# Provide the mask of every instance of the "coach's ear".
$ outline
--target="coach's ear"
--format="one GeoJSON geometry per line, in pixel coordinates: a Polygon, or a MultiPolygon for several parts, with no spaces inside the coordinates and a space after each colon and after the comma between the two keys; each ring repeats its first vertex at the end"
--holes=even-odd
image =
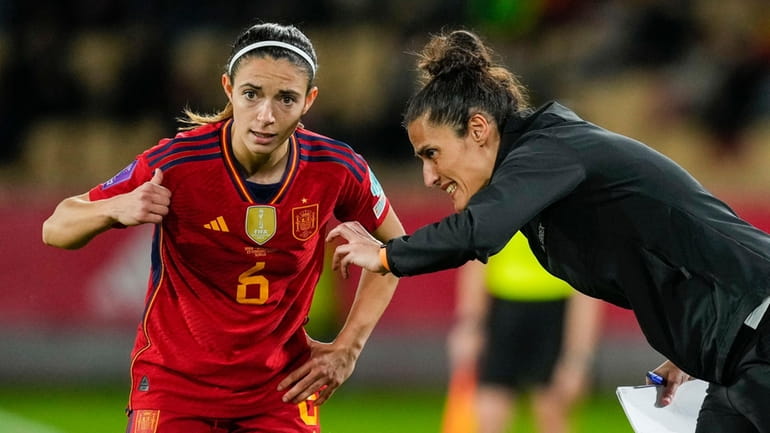
{"type": "Polygon", "coordinates": [[[490,125],[488,120],[482,113],[476,113],[471,115],[468,121],[468,134],[471,139],[480,146],[484,146],[487,142],[490,132],[490,125]]]}

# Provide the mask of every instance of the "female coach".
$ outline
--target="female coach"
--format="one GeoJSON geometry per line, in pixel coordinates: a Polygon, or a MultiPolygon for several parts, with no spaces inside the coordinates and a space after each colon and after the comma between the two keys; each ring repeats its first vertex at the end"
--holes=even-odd
{"type": "Polygon", "coordinates": [[[662,404],[669,404],[678,386],[692,376],[711,382],[699,416],[697,432],[770,432],[770,323],[765,312],[770,301],[770,236],[746,223],[674,162],[641,143],[593,125],[556,102],[533,111],[527,106],[524,89],[509,71],[491,62],[491,50],[472,32],[458,31],[433,37],[422,52],[419,65],[425,76],[423,86],[407,105],[404,122],[416,154],[423,162],[424,184],[446,191],[458,212],[411,234],[381,244],[356,223],[344,223],[332,230],[326,240],[342,237],[349,242],[336,247],[333,266],[345,274],[350,263],[375,272],[406,276],[455,267],[475,258],[483,261],[498,252],[519,229],[527,236],[531,250],[546,269],[584,293],[633,310],[650,345],[669,359],[655,370],[667,380],[662,404]]]}
{"type": "Polygon", "coordinates": [[[63,200],[43,225],[43,241],[61,248],[80,248],[106,229],[150,223],[157,224],[151,248],[152,263],[145,312],[136,337],[130,370],[129,433],[156,431],[167,433],[246,432],[319,432],[317,405],[323,403],[351,374],[361,350],[395,290],[397,278],[364,272],[345,326],[330,345],[312,341],[303,329],[323,264],[325,244],[323,234],[329,220],[360,220],[383,241],[405,233],[367,162],[346,144],[305,129],[299,122],[319,94],[314,82],[317,66],[315,52],[309,39],[295,27],[264,23],[249,28],[236,39],[221,82],[229,104],[220,112],[209,117],[187,112],[191,127],[141,154],[116,176],[83,194],[63,200]]]}

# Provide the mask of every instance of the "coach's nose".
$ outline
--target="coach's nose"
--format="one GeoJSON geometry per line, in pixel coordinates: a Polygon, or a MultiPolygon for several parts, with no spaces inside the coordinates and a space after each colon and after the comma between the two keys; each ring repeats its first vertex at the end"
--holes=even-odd
{"type": "Polygon", "coordinates": [[[426,187],[435,187],[440,185],[440,178],[435,167],[432,163],[428,161],[424,161],[422,170],[423,174],[424,183],[426,187]]]}

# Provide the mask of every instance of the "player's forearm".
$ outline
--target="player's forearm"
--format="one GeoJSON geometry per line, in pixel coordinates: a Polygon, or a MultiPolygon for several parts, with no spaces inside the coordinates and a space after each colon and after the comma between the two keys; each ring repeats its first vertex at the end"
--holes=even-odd
{"type": "Polygon", "coordinates": [[[98,234],[108,230],[116,221],[108,215],[106,211],[107,202],[91,202],[82,195],[63,200],[56,208],[53,214],[43,223],[42,232],[42,239],[45,244],[66,249],[76,249],[85,245],[98,234]]]}
{"type": "MultiPolygon", "coordinates": [[[[334,342],[349,351],[353,357],[357,359],[370,335],[392,298],[398,283],[398,278],[392,274],[381,274],[362,270],[356,295],[344,326],[334,342]]],[[[403,227],[394,211],[391,208],[382,223],[372,234],[381,242],[406,234],[403,227]]]]}
{"type": "Polygon", "coordinates": [[[398,278],[390,274],[383,275],[362,271],[356,295],[347,317],[345,324],[335,340],[335,343],[347,348],[356,359],[360,354],[371,333],[390,302],[397,286],[398,278]]]}

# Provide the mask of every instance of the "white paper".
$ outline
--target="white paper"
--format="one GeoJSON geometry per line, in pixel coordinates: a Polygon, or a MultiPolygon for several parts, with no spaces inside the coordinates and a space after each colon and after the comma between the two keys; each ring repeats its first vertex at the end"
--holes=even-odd
{"type": "Polygon", "coordinates": [[[658,397],[658,393],[662,386],[654,385],[618,387],[616,391],[621,404],[632,427],[636,433],[691,433],[695,431],[697,417],[705,395],[708,383],[701,380],[693,380],[682,384],[677,390],[672,403],[665,407],[655,407],[658,397]]]}

